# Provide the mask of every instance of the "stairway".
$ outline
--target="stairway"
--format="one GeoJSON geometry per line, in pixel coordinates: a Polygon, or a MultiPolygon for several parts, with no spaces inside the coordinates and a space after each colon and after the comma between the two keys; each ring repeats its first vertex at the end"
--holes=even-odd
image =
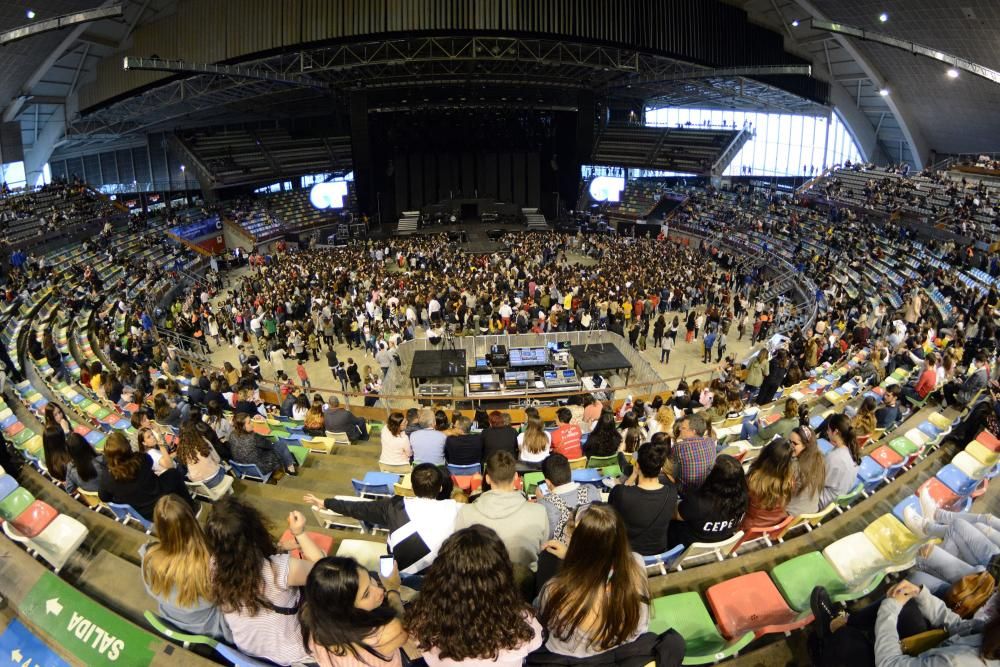
{"type": "Polygon", "coordinates": [[[544,231],[548,231],[550,228],[544,216],[539,212],[537,208],[526,208],[521,210],[526,220],[528,230],[544,231]]]}
{"type": "Polygon", "coordinates": [[[403,211],[397,225],[397,234],[402,235],[410,235],[417,231],[418,227],[420,213],[417,211],[403,211]]]}

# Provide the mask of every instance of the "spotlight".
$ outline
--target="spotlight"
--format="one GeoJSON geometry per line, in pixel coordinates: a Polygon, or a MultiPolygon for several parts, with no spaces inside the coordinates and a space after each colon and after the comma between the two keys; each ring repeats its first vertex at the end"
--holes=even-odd
{"type": "Polygon", "coordinates": [[[955,68],[949,68],[947,71],[947,76],[953,79],[958,78],[960,74],[959,70],[955,68]]]}
{"type": "Polygon", "coordinates": [[[33,10],[29,9],[26,13],[26,17],[30,20],[34,19],[36,15],[36,14],[33,10]]]}
{"type": "Polygon", "coordinates": [[[801,22],[797,19],[794,19],[791,23],[792,26],[795,27],[799,27],[800,23],[801,22]]]}
{"type": "Polygon", "coordinates": [[[884,23],[888,21],[889,17],[888,13],[882,12],[878,17],[880,22],[884,23]]]}
{"type": "Polygon", "coordinates": [[[888,88],[881,88],[879,91],[880,96],[884,97],[888,96],[890,92],[888,88]]]}

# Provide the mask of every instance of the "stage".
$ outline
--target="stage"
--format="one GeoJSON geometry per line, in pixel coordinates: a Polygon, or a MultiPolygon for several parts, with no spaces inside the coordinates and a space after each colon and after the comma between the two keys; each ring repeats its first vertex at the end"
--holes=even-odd
{"type": "Polygon", "coordinates": [[[627,385],[633,365],[618,348],[615,343],[592,343],[594,344],[574,345],[569,346],[569,352],[574,362],[574,366],[582,376],[590,376],[608,371],[625,371],[625,380],[627,385]]]}

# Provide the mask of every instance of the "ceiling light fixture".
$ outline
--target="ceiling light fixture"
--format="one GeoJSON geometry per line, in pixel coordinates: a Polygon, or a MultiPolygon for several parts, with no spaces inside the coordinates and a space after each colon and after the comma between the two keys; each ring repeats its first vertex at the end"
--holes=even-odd
{"type": "Polygon", "coordinates": [[[880,22],[884,23],[888,21],[889,17],[888,13],[882,12],[878,17],[880,22]]]}
{"type": "Polygon", "coordinates": [[[960,74],[959,70],[955,68],[949,68],[947,71],[947,76],[953,79],[958,78],[960,74]]]}
{"type": "Polygon", "coordinates": [[[36,14],[33,10],[29,9],[28,9],[26,13],[27,19],[31,20],[35,18],[36,14]]]}
{"type": "Polygon", "coordinates": [[[792,20],[791,25],[794,27],[799,27],[800,23],[801,22],[797,19],[793,19],[795,20],[792,20]]]}
{"type": "Polygon", "coordinates": [[[890,92],[888,88],[881,88],[879,91],[880,96],[884,97],[888,96],[890,92]]]}

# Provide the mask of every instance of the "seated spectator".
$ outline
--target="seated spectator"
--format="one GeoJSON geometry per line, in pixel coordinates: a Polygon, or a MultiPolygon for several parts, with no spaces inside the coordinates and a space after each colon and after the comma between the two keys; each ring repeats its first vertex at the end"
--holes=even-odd
{"type": "Polygon", "coordinates": [[[282,665],[314,661],[304,644],[298,617],[294,612],[300,604],[299,587],[304,586],[314,563],[325,556],[305,531],[305,517],[297,510],[288,514],[288,526],[304,559],[294,558],[289,553],[279,553],[262,514],[245,500],[229,495],[213,503],[204,530],[213,562],[211,588],[213,598],[222,611],[236,647],[244,653],[282,665]]]}
{"type": "Polygon", "coordinates": [[[305,417],[303,427],[303,432],[314,437],[323,437],[325,434],[325,425],[322,401],[318,403],[314,401],[305,417]]]}
{"type": "Polygon", "coordinates": [[[741,525],[741,529],[747,532],[753,529],[773,526],[781,522],[787,515],[786,508],[794,492],[795,476],[793,465],[793,448],[787,439],[782,438],[768,443],[754,460],[746,476],[749,495],[749,504],[747,512],[741,525]]]}
{"type": "Polygon", "coordinates": [[[639,424],[637,411],[629,410],[623,416],[619,425],[619,431],[623,434],[622,451],[630,453],[634,453],[640,445],[648,440],[648,436],[646,430],[639,424]]]}
{"type": "Polygon", "coordinates": [[[788,437],[793,448],[795,475],[795,493],[785,509],[789,515],[795,516],[819,512],[819,499],[826,482],[826,465],[824,456],[818,447],[815,433],[810,427],[803,425],[792,431],[788,437]]]}
{"type": "Polygon", "coordinates": [[[215,432],[220,441],[226,443],[233,430],[231,422],[223,413],[223,403],[220,402],[210,401],[207,410],[207,418],[206,422],[215,432]]]}
{"type": "Polygon", "coordinates": [[[869,396],[863,400],[856,413],[852,421],[852,426],[856,434],[860,437],[867,435],[871,436],[874,432],[877,424],[876,411],[876,402],[873,397],[869,396]]]}
{"type": "MultiPolygon", "coordinates": [[[[424,659],[430,667],[446,667],[495,665],[499,667],[516,667],[522,665],[527,655],[543,644],[543,630],[531,607],[525,603],[515,582],[513,566],[504,542],[491,527],[474,525],[456,531],[442,546],[438,557],[425,575],[420,596],[407,608],[405,626],[418,645],[424,659]],[[455,596],[456,582],[461,582],[463,594],[455,596]]],[[[507,452],[497,452],[489,459],[505,458],[512,473],[515,459],[507,452]]]]}
{"type": "MultiPolygon", "coordinates": [[[[593,505],[579,512],[568,547],[557,549],[565,555],[557,574],[545,584],[538,597],[539,617],[549,632],[544,652],[578,661],[608,653],[636,641],[648,628],[651,597],[642,560],[632,552],[622,519],[613,509],[604,505],[593,505]]],[[[673,632],[668,646],[653,648],[658,640],[651,637],[643,647],[649,653],[635,664],[643,664],[657,656],[656,664],[679,664],[684,652],[683,640],[673,632]]],[[[552,664],[543,653],[529,658],[529,664],[552,664]]],[[[625,664],[616,659],[601,664],[625,664]]]]}
{"type": "Polygon", "coordinates": [[[483,443],[482,434],[470,434],[472,421],[467,417],[460,415],[455,419],[454,430],[456,434],[447,436],[445,443],[445,458],[449,464],[458,465],[467,465],[478,464],[482,462],[483,443]]]}
{"type": "Polygon", "coordinates": [[[379,463],[392,466],[403,465],[410,465],[411,451],[409,439],[405,431],[407,424],[402,412],[391,412],[381,433],[381,452],[379,458],[379,463]]]}
{"type": "Polygon", "coordinates": [[[568,542],[565,532],[567,523],[577,507],[600,501],[601,497],[600,491],[591,484],[580,484],[572,481],[572,471],[568,460],[564,455],[555,453],[548,456],[542,464],[542,470],[549,493],[542,494],[541,488],[535,489],[539,504],[544,507],[548,516],[549,532],[547,539],[568,542]]]}
{"type": "Polygon", "coordinates": [[[191,506],[195,505],[188,492],[182,475],[175,469],[169,469],[158,476],[154,474],[151,459],[146,454],[133,451],[121,431],[113,431],[106,439],[103,451],[106,467],[100,471],[98,486],[99,497],[103,501],[130,505],[140,514],[148,520],[153,520],[155,503],[163,496],[172,493],[177,495],[191,506]]]}
{"type": "Polygon", "coordinates": [[[715,438],[707,437],[708,425],[700,414],[692,414],[684,417],[676,427],[677,439],[672,448],[672,460],[674,464],[674,472],[678,481],[678,490],[682,493],[697,489],[708,475],[714,465],[717,452],[717,444],[715,438]]]}
{"type": "Polygon", "coordinates": [[[289,416],[294,420],[299,421],[304,421],[306,416],[308,413],[311,406],[305,392],[302,392],[295,398],[289,416]]]}
{"type": "Polygon", "coordinates": [[[351,665],[377,665],[381,667],[403,667],[401,651],[408,640],[408,635],[402,624],[403,607],[400,592],[401,583],[397,570],[387,577],[380,572],[378,582],[352,558],[326,557],[316,562],[309,574],[302,592],[302,603],[298,615],[305,645],[321,667],[331,667],[351,665]]]}
{"type": "Polygon", "coordinates": [[[622,515],[628,532],[629,540],[633,550],[644,556],[659,554],[667,550],[669,525],[676,511],[678,494],[670,473],[670,446],[663,444],[645,443],[637,452],[637,466],[629,480],[612,488],[608,503],[622,515]]]}
{"type": "Polygon", "coordinates": [[[824,507],[852,489],[856,484],[857,473],[860,460],[856,434],[851,426],[849,418],[843,414],[836,414],[827,419],[827,438],[835,447],[825,455],[826,477],[819,501],[819,507],[824,507]]]}
{"type": "Polygon", "coordinates": [[[673,428],[676,418],[673,407],[668,404],[662,404],[657,410],[653,417],[647,419],[647,423],[646,428],[651,438],[655,433],[664,432],[672,436],[673,434],[673,428]]]}
{"type": "Polygon", "coordinates": [[[569,459],[578,459],[583,457],[581,441],[582,437],[582,432],[578,426],[571,423],[573,414],[568,407],[562,407],[557,410],[558,427],[550,434],[551,440],[551,451],[555,454],[560,454],[569,459]]]}
{"type": "Polygon", "coordinates": [[[989,378],[989,359],[986,350],[980,350],[975,356],[970,368],[971,373],[961,382],[954,380],[946,384],[943,389],[945,406],[955,406],[964,407],[970,405],[974,397],[987,386],[989,378]]]}
{"type": "Polygon", "coordinates": [[[190,422],[181,429],[179,436],[176,455],[179,462],[186,466],[188,479],[193,482],[203,482],[207,488],[215,488],[226,475],[226,469],[222,466],[219,455],[211,445],[198,431],[194,424],[190,422]]]}
{"type": "Polygon", "coordinates": [[[422,428],[418,421],[420,411],[416,408],[408,408],[406,414],[406,424],[405,433],[409,436],[414,432],[422,428]]]}
{"type": "Polygon", "coordinates": [[[728,455],[720,455],[700,488],[685,494],[678,505],[675,519],[669,523],[668,547],[672,548],[680,544],[687,546],[694,542],[718,542],[728,539],[738,530],[748,509],[749,495],[746,478],[742,465],[737,459],[728,455]]]}
{"type": "Polygon", "coordinates": [[[995,666],[1000,663],[1000,599],[994,595],[987,603],[989,620],[975,619],[964,620],[948,608],[947,604],[924,587],[903,580],[888,588],[882,600],[848,613],[832,602],[825,588],[817,587],[811,595],[811,605],[815,618],[816,635],[811,646],[811,654],[817,667],[841,667],[845,665],[877,665],[881,667],[919,667],[973,665],[995,666]],[[943,642],[914,656],[904,655],[900,640],[939,628],[944,629],[948,636],[943,642]]]}
{"type": "Polygon", "coordinates": [[[419,411],[419,430],[413,431],[410,435],[410,444],[414,462],[430,463],[436,465],[444,465],[446,461],[445,456],[445,447],[446,435],[435,428],[436,423],[433,409],[424,407],[419,411]]]}
{"type": "Polygon", "coordinates": [[[65,482],[67,465],[72,461],[67,448],[66,435],[60,427],[54,426],[45,430],[42,437],[43,453],[43,460],[46,469],[53,478],[61,482],[65,482]]]}
{"type": "Polygon", "coordinates": [[[755,447],[761,447],[776,437],[784,438],[799,424],[801,419],[806,417],[808,413],[807,406],[801,406],[795,398],[789,398],[785,400],[783,412],[781,418],[772,424],[756,431],[749,439],[755,447]]]}
{"type": "Polygon", "coordinates": [[[312,494],[306,494],[303,500],[318,509],[327,509],[359,520],[371,525],[383,527],[390,531],[389,543],[393,544],[416,533],[423,545],[417,558],[410,557],[400,551],[396,556],[399,567],[407,574],[417,574],[434,560],[443,541],[451,534],[459,508],[458,504],[448,497],[451,486],[451,479],[437,467],[429,463],[421,463],[416,466],[411,474],[411,483],[415,497],[404,497],[396,495],[367,502],[361,502],[331,498],[323,500],[312,494]]]}
{"type": "Polygon", "coordinates": [[[507,451],[515,457],[519,456],[518,432],[510,424],[510,414],[493,411],[488,415],[489,425],[482,431],[483,449],[483,460],[488,460],[492,454],[498,451],[507,451]]]}
{"type": "Polygon", "coordinates": [[[904,387],[902,390],[903,397],[915,402],[919,402],[925,399],[933,390],[937,384],[938,377],[937,372],[937,357],[934,352],[928,352],[925,356],[923,368],[914,387],[904,387]]]}
{"type": "Polygon", "coordinates": [[[291,475],[297,475],[296,460],[289,450],[287,445],[279,440],[270,440],[253,431],[252,417],[245,413],[236,413],[233,421],[234,429],[229,439],[234,461],[245,464],[255,464],[265,474],[281,469],[291,475]]]}
{"type": "Polygon", "coordinates": [[[886,430],[892,429],[902,419],[903,415],[898,403],[901,392],[899,385],[892,385],[886,388],[881,407],[875,411],[876,428],[886,430]]]}
{"type": "Polygon", "coordinates": [[[211,559],[203,531],[189,504],[171,493],[160,498],[155,505],[153,521],[158,541],[142,545],[140,549],[142,579],[148,594],[157,601],[157,614],[183,632],[206,635],[231,642],[232,637],[220,609],[214,604],[210,576],[212,569],[211,559]]]}
{"type": "Polygon", "coordinates": [[[600,417],[604,409],[603,403],[591,394],[584,394],[582,400],[583,411],[581,429],[584,432],[590,432],[600,417]]]}
{"type": "Polygon", "coordinates": [[[365,441],[369,439],[366,420],[353,414],[341,404],[337,396],[331,396],[328,401],[328,408],[324,417],[324,427],[327,432],[336,433],[345,433],[350,441],[358,440],[365,441]]]}
{"type": "Polygon", "coordinates": [[[549,454],[551,446],[551,435],[544,429],[542,420],[538,417],[528,417],[524,431],[517,436],[519,451],[519,461],[531,469],[536,470],[540,468],[540,464],[549,454]]]}
{"type": "Polygon", "coordinates": [[[48,402],[44,409],[44,426],[46,430],[56,427],[60,428],[67,435],[72,432],[72,428],[62,409],[53,402],[48,402]]]}
{"type": "Polygon", "coordinates": [[[76,433],[70,433],[66,439],[67,450],[71,460],[66,465],[66,492],[72,494],[78,489],[93,493],[98,492],[100,473],[105,464],[103,456],[99,455],[83,437],[76,433]]]}
{"type": "Polygon", "coordinates": [[[622,443],[622,436],[615,424],[613,412],[609,409],[602,411],[593,427],[583,448],[586,456],[611,456],[618,452],[622,443]]]}
{"type": "Polygon", "coordinates": [[[548,538],[549,530],[546,509],[535,503],[529,503],[521,493],[513,488],[516,474],[516,460],[507,452],[495,452],[487,461],[485,480],[491,490],[482,494],[472,503],[462,506],[457,515],[454,528],[458,530],[478,523],[495,530],[507,548],[514,565],[534,569],[542,543],[548,538]]]}
{"type": "Polygon", "coordinates": [[[150,428],[141,428],[137,434],[137,450],[146,453],[149,457],[153,465],[153,472],[158,475],[163,473],[164,471],[175,467],[174,462],[166,445],[157,432],[150,428]]]}

